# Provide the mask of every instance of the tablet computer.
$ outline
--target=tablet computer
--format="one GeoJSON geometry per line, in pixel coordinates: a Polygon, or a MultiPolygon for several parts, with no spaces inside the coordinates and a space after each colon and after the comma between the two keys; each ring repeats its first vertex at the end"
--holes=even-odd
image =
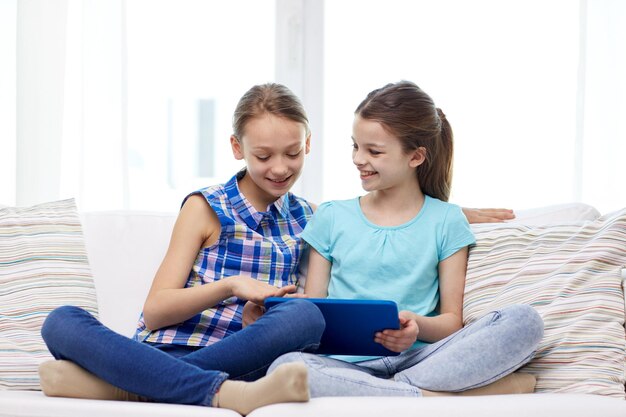
{"type": "MultiPolygon", "coordinates": [[[[363,300],[303,298],[305,300],[315,303],[323,314],[326,322],[326,327],[321,339],[320,348],[314,353],[340,355],[379,356],[394,356],[400,353],[388,350],[381,344],[374,342],[374,333],[387,329],[399,329],[398,309],[395,302],[386,300],[363,300]]],[[[295,298],[272,297],[265,299],[265,306],[268,310],[279,303],[288,302],[295,298]]]]}

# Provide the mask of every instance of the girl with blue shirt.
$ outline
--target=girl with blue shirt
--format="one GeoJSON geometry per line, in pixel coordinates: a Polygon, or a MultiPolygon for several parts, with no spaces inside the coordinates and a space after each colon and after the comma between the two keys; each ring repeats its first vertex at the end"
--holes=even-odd
{"type": "Polygon", "coordinates": [[[543,321],[531,306],[515,305],[489,314],[473,324],[463,328],[462,307],[469,245],[475,242],[466,218],[459,207],[447,202],[450,193],[453,147],[451,127],[443,112],[435,106],[431,98],[413,83],[404,81],[372,91],[356,109],[353,127],[353,160],[367,194],[358,198],[321,204],[301,235],[311,247],[305,293],[310,297],[361,299],[387,299],[395,301],[399,307],[400,330],[385,330],[375,335],[375,340],[400,355],[380,358],[354,357],[325,357],[309,353],[293,352],[278,358],[270,369],[288,363],[304,363],[308,367],[310,396],[416,396],[463,392],[470,394],[529,392],[534,388],[534,377],[527,374],[511,374],[530,360],[543,334],[543,321]]]}

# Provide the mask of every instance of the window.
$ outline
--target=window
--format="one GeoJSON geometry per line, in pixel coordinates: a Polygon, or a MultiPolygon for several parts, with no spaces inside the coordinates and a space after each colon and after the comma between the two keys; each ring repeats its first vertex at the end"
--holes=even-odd
{"type": "Polygon", "coordinates": [[[231,118],[239,97],[253,85],[274,80],[275,68],[275,2],[268,0],[260,1],[254,0],[231,2],[133,0],[126,2],[127,78],[127,128],[130,207],[134,209],[154,209],[175,210],[186,193],[198,188],[225,181],[244,165],[230,156],[231,118]]]}
{"type": "Polygon", "coordinates": [[[431,96],[450,121],[455,134],[455,156],[452,201],[467,206],[504,206],[522,208],[572,201],[578,57],[578,4],[567,1],[537,1],[503,2],[492,0],[471,1],[410,1],[393,0],[384,2],[384,8],[379,1],[356,1],[326,2],[325,104],[324,199],[345,197],[362,194],[357,173],[351,162],[351,127],[353,111],[368,92],[389,82],[407,79],[415,82],[431,96]],[[353,18],[357,7],[359,18],[353,18]]]}

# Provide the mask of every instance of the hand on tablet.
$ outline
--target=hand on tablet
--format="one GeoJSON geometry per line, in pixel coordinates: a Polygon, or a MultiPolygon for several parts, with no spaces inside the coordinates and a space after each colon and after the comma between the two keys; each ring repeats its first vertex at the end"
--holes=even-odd
{"type": "Polygon", "coordinates": [[[282,296],[285,298],[308,298],[310,297],[306,294],[302,293],[289,293],[282,296]]]}
{"type": "MultiPolygon", "coordinates": [[[[256,303],[252,301],[248,301],[244,306],[242,317],[242,327],[246,328],[245,327],[255,322],[257,319],[263,315],[265,311],[265,307],[256,303]]],[[[295,286],[291,285],[278,289],[277,295],[271,295],[273,296],[289,298],[309,298],[306,294],[291,292],[295,286]]]]}
{"type": "Polygon", "coordinates": [[[399,312],[400,330],[387,329],[382,332],[376,333],[375,337],[375,341],[382,344],[386,348],[394,352],[401,352],[406,350],[414,344],[417,339],[419,329],[415,320],[410,317],[412,313],[403,311],[399,312]]]}
{"type": "Polygon", "coordinates": [[[255,279],[242,276],[227,277],[231,281],[232,295],[233,295],[241,299],[251,301],[257,304],[262,305],[265,299],[269,297],[281,297],[286,294],[295,292],[297,288],[295,285],[288,285],[281,288],[275,287],[263,282],[255,280],[255,279]]]}

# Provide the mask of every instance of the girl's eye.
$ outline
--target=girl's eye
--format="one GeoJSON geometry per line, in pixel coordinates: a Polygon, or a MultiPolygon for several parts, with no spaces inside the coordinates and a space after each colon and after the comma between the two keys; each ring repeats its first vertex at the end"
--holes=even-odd
{"type": "Polygon", "coordinates": [[[301,153],[301,151],[296,152],[298,153],[292,154],[287,154],[288,157],[293,158],[297,158],[301,153]]]}
{"type": "Polygon", "coordinates": [[[356,150],[358,149],[358,145],[355,143],[354,143],[350,146],[354,149],[352,150],[356,150]]]}
{"type": "Polygon", "coordinates": [[[370,150],[370,153],[373,155],[378,155],[382,154],[382,152],[373,150],[370,150]]]}
{"type": "Polygon", "coordinates": [[[265,161],[269,160],[270,157],[268,156],[262,157],[260,156],[256,156],[257,159],[261,161],[265,161]]]}

